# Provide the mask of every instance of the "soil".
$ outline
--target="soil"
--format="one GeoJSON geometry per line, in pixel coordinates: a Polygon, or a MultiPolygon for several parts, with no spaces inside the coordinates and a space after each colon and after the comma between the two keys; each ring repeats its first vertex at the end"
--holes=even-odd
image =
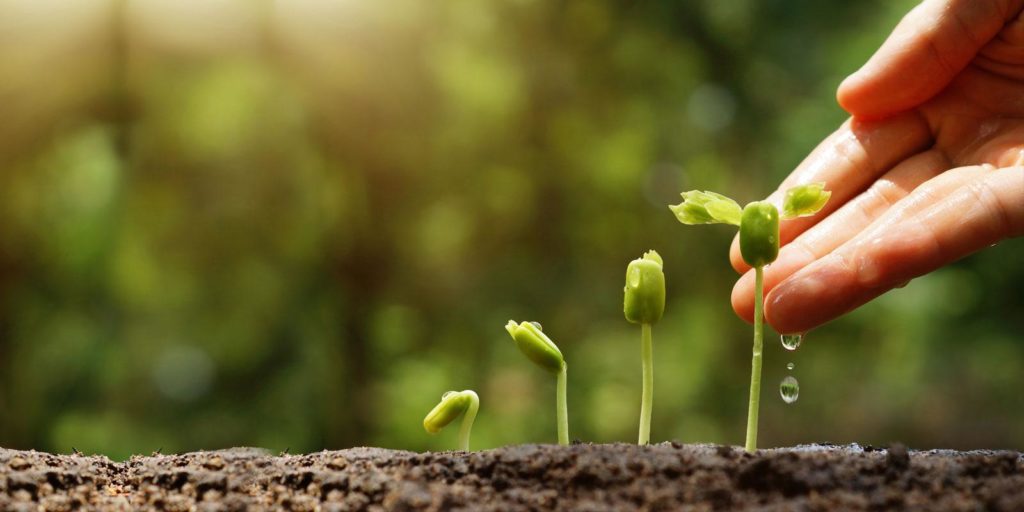
{"type": "Polygon", "coordinates": [[[576,444],[572,446],[522,445],[477,452],[416,453],[374,448],[358,448],[301,455],[273,455],[258,449],[238,449],[170,455],[136,456],[125,462],[113,462],[103,456],[61,455],[0,449],[0,510],[171,510],[175,511],[260,510],[485,510],[504,511],[537,510],[611,511],[648,510],[887,510],[1024,511],[1024,455],[1014,451],[910,451],[898,445],[883,449],[856,446],[810,446],[765,450],[751,456],[736,447],[664,443],[652,446],[576,444]]]}

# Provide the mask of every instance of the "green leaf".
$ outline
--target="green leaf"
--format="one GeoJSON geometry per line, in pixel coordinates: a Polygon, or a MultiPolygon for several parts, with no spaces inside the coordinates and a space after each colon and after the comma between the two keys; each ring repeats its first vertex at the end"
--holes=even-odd
{"type": "Polygon", "coordinates": [[[739,205],[733,200],[723,195],[707,191],[694,191],[682,192],[684,201],[677,205],[669,205],[671,209],[681,223],[691,225],[724,223],[739,226],[742,210],[739,205]]]}
{"type": "Polygon", "coordinates": [[[799,186],[788,189],[784,198],[782,217],[784,219],[789,219],[808,216],[815,214],[825,205],[831,196],[831,192],[824,190],[825,182],[818,182],[799,186]]]}

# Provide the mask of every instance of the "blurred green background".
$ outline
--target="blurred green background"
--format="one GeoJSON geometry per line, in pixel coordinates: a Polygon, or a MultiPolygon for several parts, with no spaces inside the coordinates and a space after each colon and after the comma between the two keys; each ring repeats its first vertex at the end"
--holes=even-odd
{"type": "MultiPolygon", "coordinates": [[[[568,358],[571,436],[593,442],[635,441],[640,392],[639,329],[622,319],[622,288],[627,261],[654,247],[665,257],[669,293],[665,319],[655,327],[656,385],[652,439],[741,444],[745,424],[751,330],[728,306],[734,274],[726,259],[730,228],[686,229],[665,208],[686,188],[726,191],[742,203],[766,195],[845,115],[834,102],[834,89],[876,48],[914,1],[766,0],[613,1],[477,0],[134,0],[118,1],[0,0],[0,444],[9,447],[106,453],[111,457],[246,445],[301,452],[366,444],[416,450],[451,448],[456,432],[427,436],[420,421],[446,389],[476,388],[483,399],[472,446],[554,441],[554,380],[520,356],[502,326],[511,318],[541,321],[568,358]]],[[[818,441],[875,443],[902,441],[916,447],[1024,447],[1024,264],[1024,241],[1014,239],[920,280],[810,334],[800,351],[787,353],[772,334],[766,350],[760,444],[769,447],[818,441]],[[801,384],[800,401],[786,406],[777,393],[788,361],[801,384]]]]}

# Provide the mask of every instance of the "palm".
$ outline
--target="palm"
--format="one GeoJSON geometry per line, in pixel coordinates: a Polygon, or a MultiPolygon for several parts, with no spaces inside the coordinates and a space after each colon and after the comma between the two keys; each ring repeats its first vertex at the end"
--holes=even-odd
{"type": "Polygon", "coordinates": [[[942,152],[954,167],[987,164],[1003,167],[1022,163],[1024,144],[1024,60],[1013,61],[1011,57],[1024,55],[1024,41],[1011,41],[1005,37],[1007,33],[1013,33],[1017,30],[1012,26],[1004,29],[1001,36],[988,43],[939,95],[920,106],[917,110],[927,124],[935,142],[934,147],[942,152]]]}

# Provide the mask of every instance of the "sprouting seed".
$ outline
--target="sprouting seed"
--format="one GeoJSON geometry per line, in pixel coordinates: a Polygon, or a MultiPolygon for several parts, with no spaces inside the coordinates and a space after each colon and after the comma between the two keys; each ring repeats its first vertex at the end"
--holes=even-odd
{"type": "Polygon", "coordinates": [[[560,445],[569,445],[567,403],[567,365],[560,350],[542,330],[539,323],[526,321],[517,323],[511,319],[505,327],[522,353],[529,359],[546,370],[557,375],[556,396],[556,408],[558,441],[560,445]]]}
{"type": "Polygon", "coordinates": [[[427,415],[423,421],[424,428],[428,433],[436,434],[461,414],[463,417],[458,438],[458,450],[469,451],[469,443],[472,426],[479,408],[479,396],[471,390],[458,391],[449,391],[443,394],[440,401],[427,415]]]}

